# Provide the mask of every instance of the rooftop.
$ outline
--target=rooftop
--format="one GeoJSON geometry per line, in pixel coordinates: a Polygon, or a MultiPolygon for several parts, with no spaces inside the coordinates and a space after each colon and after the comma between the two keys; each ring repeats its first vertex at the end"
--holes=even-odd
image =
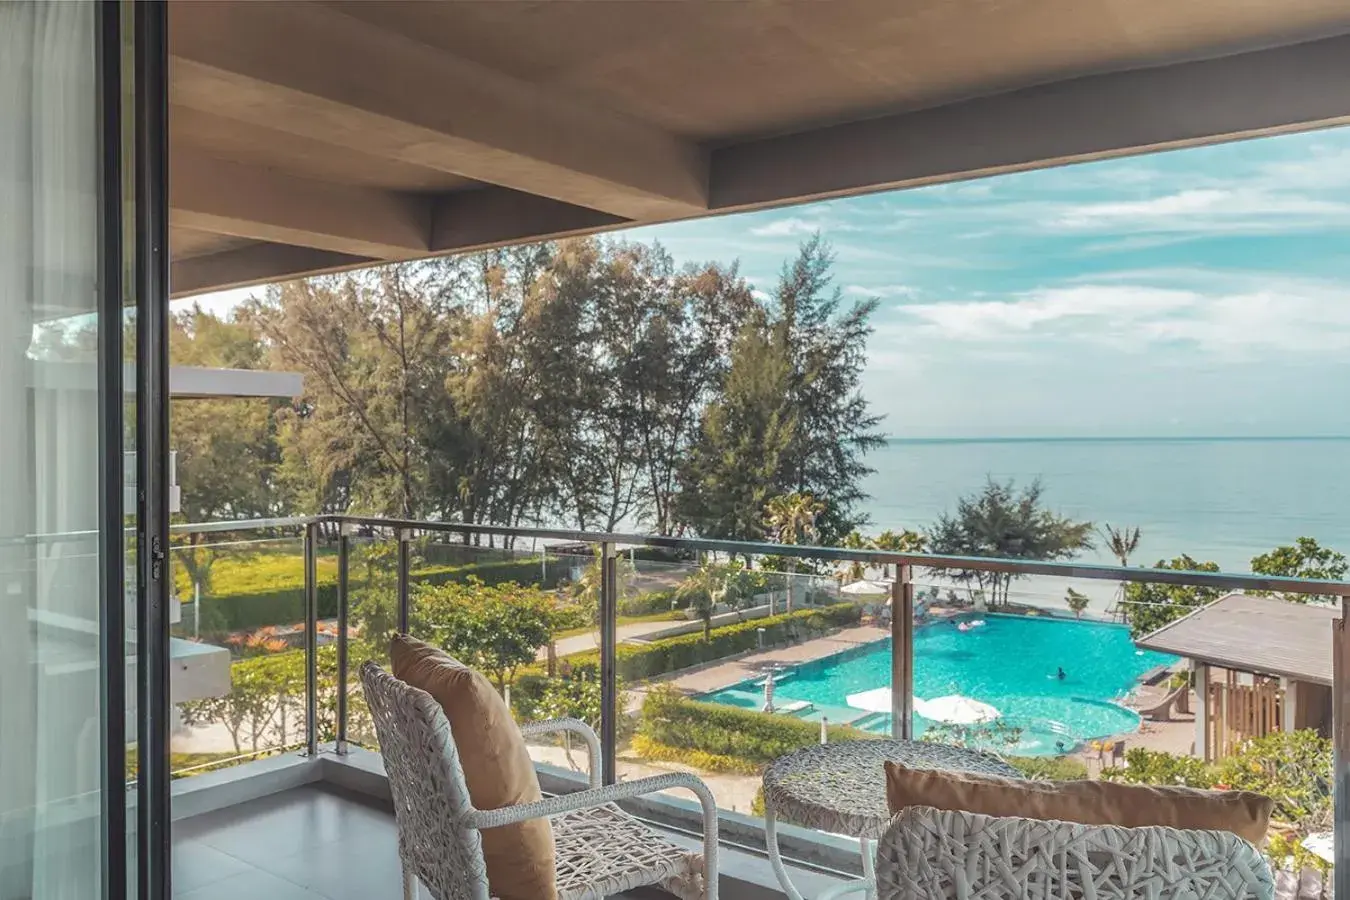
{"type": "Polygon", "coordinates": [[[1340,609],[1328,606],[1299,604],[1277,599],[1232,593],[1137,640],[1138,647],[1169,653],[1229,669],[1291,678],[1301,681],[1332,685],[1332,647],[1329,624],[1340,616],[1340,609]]]}

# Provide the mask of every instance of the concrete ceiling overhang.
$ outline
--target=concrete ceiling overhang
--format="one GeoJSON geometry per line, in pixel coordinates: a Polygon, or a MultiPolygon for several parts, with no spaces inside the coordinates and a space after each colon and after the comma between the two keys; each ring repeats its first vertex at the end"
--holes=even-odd
{"type": "Polygon", "coordinates": [[[171,284],[175,296],[397,260],[903,187],[1350,122],[1350,3],[1340,0],[763,0],[759,2],[496,2],[492,0],[253,3],[177,0],[170,7],[171,284]]]}

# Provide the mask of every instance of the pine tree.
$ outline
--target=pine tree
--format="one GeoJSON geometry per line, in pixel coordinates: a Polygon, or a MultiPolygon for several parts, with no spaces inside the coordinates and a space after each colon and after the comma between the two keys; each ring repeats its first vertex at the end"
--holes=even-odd
{"type": "Polygon", "coordinates": [[[729,539],[757,540],[765,538],[763,512],[768,501],[779,494],[783,456],[795,438],[796,423],[787,401],[791,378],[791,368],[761,317],[744,328],[732,350],[732,363],[721,395],[704,412],[700,439],[691,449],[681,473],[681,491],[677,499],[678,515],[701,535],[729,539]]]}
{"type": "Polygon", "coordinates": [[[783,492],[809,494],[826,505],[816,523],[821,543],[832,544],[867,522],[855,507],[866,498],[861,481],[872,471],[863,460],[866,453],[884,446],[884,437],[876,430],[882,418],[871,413],[859,387],[866,360],[866,341],[872,330],[869,321],[879,302],[873,298],[842,309],[842,292],[832,284],[833,251],[818,233],[802,245],[796,258],[783,268],[772,304],[771,323],[791,372],[787,402],[797,425],[791,443],[782,457],[781,484],[783,492]]]}

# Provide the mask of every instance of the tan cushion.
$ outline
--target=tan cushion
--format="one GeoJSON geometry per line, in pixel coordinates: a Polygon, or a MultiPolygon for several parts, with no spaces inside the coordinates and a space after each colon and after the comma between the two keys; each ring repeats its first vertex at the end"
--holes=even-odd
{"type": "MultiPolygon", "coordinates": [[[[391,640],[391,661],[394,677],[431,695],[442,707],[448,719],[473,806],[483,811],[541,800],[542,796],[535,770],[522,737],[504,700],[483,675],[461,664],[436,647],[401,634],[391,640]]],[[[482,832],[482,844],[492,896],[505,900],[556,900],[554,839],[548,819],[535,819],[482,832]]]]}
{"type": "Polygon", "coordinates": [[[1228,831],[1257,845],[1263,842],[1275,801],[1260,794],[1244,791],[1209,791],[1170,786],[1152,786],[1085,780],[1059,782],[1035,781],[962,772],[914,769],[886,762],[887,800],[892,815],[909,806],[926,806],[944,810],[958,810],[998,817],[1016,817],[1124,827],[1165,826],[1180,829],[1228,831]]]}

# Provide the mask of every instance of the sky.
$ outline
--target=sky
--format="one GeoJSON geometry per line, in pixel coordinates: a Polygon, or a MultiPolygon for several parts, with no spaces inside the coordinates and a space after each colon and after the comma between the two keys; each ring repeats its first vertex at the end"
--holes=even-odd
{"type": "MultiPolygon", "coordinates": [[[[1187,436],[1287,436],[1350,435],[1350,128],[1148,155],[620,232],[625,239],[661,242],[680,262],[738,260],[756,290],[770,291],[781,266],[803,239],[819,230],[834,246],[836,282],[847,298],[878,298],[862,391],[894,437],[1187,436]]],[[[208,308],[226,310],[248,291],[196,298],[208,308]]]]}

